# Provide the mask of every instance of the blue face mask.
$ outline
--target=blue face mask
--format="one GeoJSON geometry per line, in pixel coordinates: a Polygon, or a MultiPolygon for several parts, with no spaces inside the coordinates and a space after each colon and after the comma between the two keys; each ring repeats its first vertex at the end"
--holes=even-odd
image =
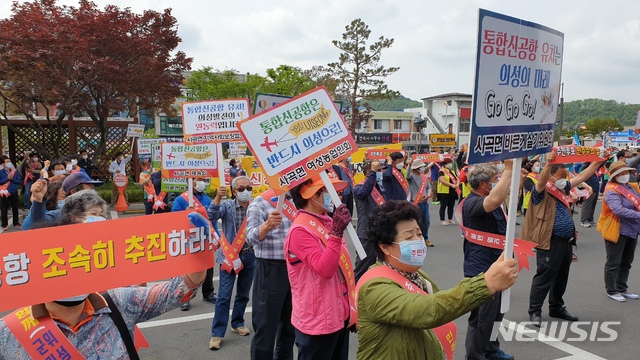
{"type": "Polygon", "coordinates": [[[393,243],[399,245],[401,254],[399,258],[394,257],[396,256],[391,255],[393,258],[406,265],[415,266],[422,266],[427,253],[427,248],[424,240],[420,239],[411,240],[400,242],[395,242],[393,243]]]}
{"type": "Polygon", "coordinates": [[[61,209],[63,206],[65,202],[65,200],[58,200],[57,207],[57,209],[61,209]]]}
{"type": "Polygon", "coordinates": [[[324,192],[323,193],[323,204],[321,205],[323,209],[327,210],[329,212],[333,211],[333,206],[330,195],[328,193],[324,192]]]}
{"type": "Polygon", "coordinates": [[[97,222],[106,221],[106,218],[100,216],[88,215],[85,220],[84,223],[90,223],[97,222]]]}
{"type": "Polygon", "coordinates": [[[382,180],[382,173],[380,172],[376,172],[376,180],[377,182],[381,182],[382,180]]]}

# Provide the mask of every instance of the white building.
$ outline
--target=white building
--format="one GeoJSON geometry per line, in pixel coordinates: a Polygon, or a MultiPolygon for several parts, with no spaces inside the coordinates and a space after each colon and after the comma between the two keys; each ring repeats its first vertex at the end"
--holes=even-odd
{"type": "Polygon", "coordinates": [[[455,134],[456,142],[456,147],[469,143],[469,138],[471,126],[471,113],[472,95],[460,93],[448,93],[422,98],[423,106],[419,108],[404,109],[405,112],[411,112],[417,117],[422,119],[426,125],[422,130],[425,135],[434,134],[455,134]]]}

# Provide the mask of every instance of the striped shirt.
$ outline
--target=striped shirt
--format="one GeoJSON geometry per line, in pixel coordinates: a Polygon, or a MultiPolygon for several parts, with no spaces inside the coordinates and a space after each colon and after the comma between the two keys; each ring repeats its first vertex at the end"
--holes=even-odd
{"type": "Polygon", "coordinates": [[[255,255],[257,258],[274,260],[285,260],[284,253],[284,245],[287,234],[292,223],[283,213],[281,225],[269,232],[263,241],[259,239],[259,226],[267,221],[269,214],[277,209],[261,196],[258,196],[252,201],[247,210],[247,244],[254,247],[255,255]]]}
{"type": "MultiPolygon", "coordinates": [[[[569,209],[564,203],[557,199],[555,199],[556,203],[555,207],[556,211],[555,221],[554,222],[552,232],[552,236],[556,236],[564,238],[570,238],[574,237],[575,227],[573,219],[569,209]]],[[[535,186],[532,188],[532,203],[537,206],[542,200],[547,192],[538,193],[535,186]]],[[[570,182],[567,182],[567,186],[564,190],[567,195],[571,188],[570,182]]]]}

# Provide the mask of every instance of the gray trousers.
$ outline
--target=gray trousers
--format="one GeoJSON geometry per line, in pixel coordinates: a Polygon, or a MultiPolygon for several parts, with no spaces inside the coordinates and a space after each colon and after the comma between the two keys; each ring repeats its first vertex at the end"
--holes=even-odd
{"type": "Polygon", "coordinates": [[[494,293],[494,299],[483,303],[478,307],[471,311],[468,321],[468,327],[465,342],[466,354],[465,359],[470,360],[484,360],[488,355],[497,352],[500,347],[499,340],[490,341],[495,322],[501,322],[504,316],[500,311],[501,301],[501,292],[494,293]]]}
{"type": "Polygon", "coordinates": [[[615,243],[605,240],[606,258],[606,262],[604,268],[604,275],[605,287],[608,294],[624,293],[627,289],[627,282],[637,243],[637,238],[633,238],[622,235],[620,235],[617,243],[615,243]]]}
{"type": "Polygon", "coordinates": [[[582,207],[581,214],[581,222],[594,222],[594,214],[597,203],[598,193],[595,189],[594,192],[588,198],[584,200],[582,207]]]}
{"type": "Polygon", "coordinates": [[[252,312],[252,324],[254,331],[254,335],[251,341],[251,360],[293,360],[293,348],[295,340],[295,328],[291,325],[292,299],[286,264],[284,260],[271,260],[256,258],[253,283],[252,312]]]}

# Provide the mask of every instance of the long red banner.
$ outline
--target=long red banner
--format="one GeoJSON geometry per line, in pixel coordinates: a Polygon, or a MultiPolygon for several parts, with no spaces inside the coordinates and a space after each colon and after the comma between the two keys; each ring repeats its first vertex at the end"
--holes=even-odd
{"type": "Polygon", "coordinates": [[[138,218],[130,218],[33,230],[27,232],[5,233],[0,239],[0,258],[2,262],[0,277],[0,311],[69,297],[84,293],[97,292],[112,288],[168,278],[210,268],[213,263],[214,239],[206,235],[206,228],[191,226],[187,216],[189,212],[176,212],[138,218]]]}

